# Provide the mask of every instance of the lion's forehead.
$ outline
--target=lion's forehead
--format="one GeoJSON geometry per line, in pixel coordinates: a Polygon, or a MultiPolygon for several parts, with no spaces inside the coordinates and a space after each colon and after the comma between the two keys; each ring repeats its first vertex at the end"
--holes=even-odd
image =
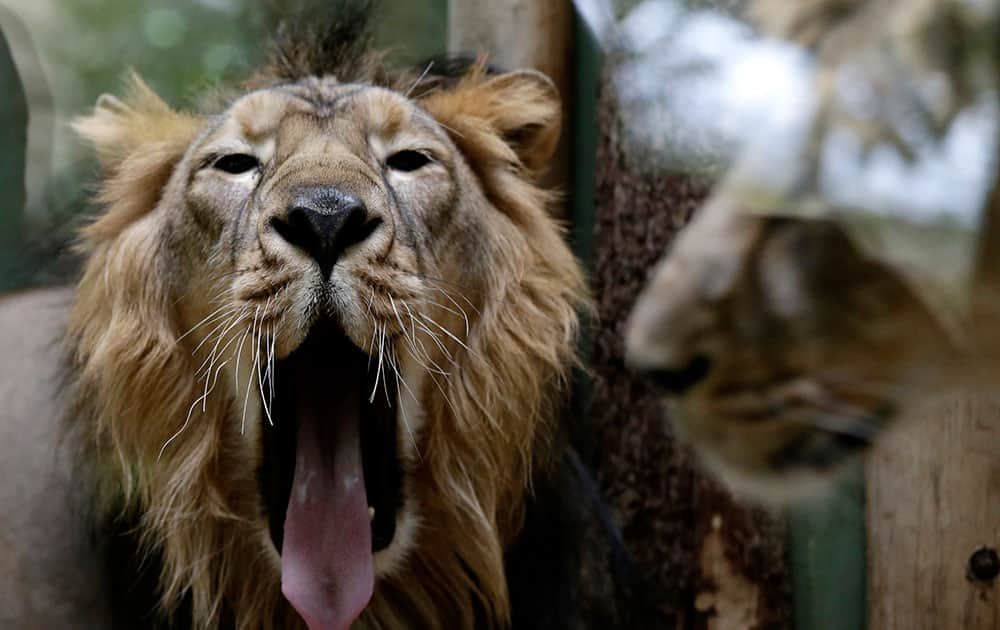
{"type": "Polygon", "coordinates": [[[359,137],[387,140],[407,130],[435,135],[433,121],[428,117],[419,115],[419,109],[404,96],[387,89],[366,84],[344,84],[315,79],[256,91],[239,98],[221,118],[220,123],[207,139],[209,143],[232,138],[254,145],[272,144],[278,136],[289,135],[304,137],[314,134],[327,135],[345,135],[349,133],[359,137]]]}

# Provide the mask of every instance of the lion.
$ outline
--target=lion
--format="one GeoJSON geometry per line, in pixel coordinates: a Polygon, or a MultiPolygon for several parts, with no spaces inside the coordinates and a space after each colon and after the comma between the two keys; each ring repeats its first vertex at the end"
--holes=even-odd
{"type": "Polygon", "coordinates": [[[625,339],[627,360],[663,394],[676,435],[692,445],[706,466],[734,489],[761,502],[781,504],[823,494],[848,464],[871,447],[879,435],[920,401],[944,392],[952,384],[939,376],[961,362],[946,328],[894,268],[861,252],[841,227],[829,221],[752,215],[739,209],[731,196],[719,194],[710,199],[695,222],[678,236],[669,253],[654,269],[630,316],[625,339]]]}
{"type": "MultiPolygon", "coordinates": [[[[753,0],[748,11],[764,32],[783,38],[813,55],[816,104],[808,128],[796,165],[805,175],[785,191],[769,186],[759,172],[786,168],[760,159],[752,147],[740,156],[652,273],[633,310],[626,334],[627,360],[663,392],[675,429],[727,483],[761,501],[783,503],[824,492],[839,472],[914,409],[937,397],[996,383],[997,334],[996,234],[999,188],[988,191],[969,304],[943,303],[955,286],[933,286],[933,265],[946,265],[924,252],[924,269],[913,270],[857,236],[872,234],[874,222],[852,224],[850,209],[837,208],[815,180],[832,131],[851,130],[865,147],[888,147],[907,160],[921,149],[895,130],[893,117],[902,107],[921,112],[922,138],[941,138],[961,112],[975,105],[990,84],[973,68],[996,68],[995,49],[968,44],[995,32],[995,12],[940,0],[810,0],[793,4],[779,0],[753,0]],[[836,87],[845,76],[874,78],[863,85],[886,104],[874,115],[859,117],[836,87]],[[943,82],[940,93],[886,89],[886,84],[927,81],[932,76],[943,82]]],[[[949,234],[930,233],[936,243],[949,234]]]]}
{"type": "MultiPolygon", "coordinates": [[[[459,74],[389,71],[349,17],[330,31],[287,31],[267,64],[216,109],[204,113],[173,110],[135,75],[123,97],[105,96],[74,127],[96,150],[100,165],[99,214],[81,230],[82,274],[70,292],[20,294],[3,299],[4,349],[16,348],[23,328],[43,326],[27,346],[62,348],[67,357],[58,393],[43,408],[15,406],[4,426],[22,426],[32,417],[64,414],[70,443],[83,445],[70,496],[85,494],[100,526],[116,529],[108,544],[121,573],[107,578],[126,595],[113,606],[116,623],[248,628],[481,628],[510,626],[512,613],[503,555],[522,530],[530,487],[553,462],[561,436],[557,420],[575,357],[579,313],[589,304],[583,275],[549,209],[557,197],[537,184],[553,153],[560,130],[560,99],[552,82],[536,71],[494,72],[481,63],[466,64],[459,74]],[[130,588],[150,583],[154,598],[147,602],[130,588]]],[[[18,356],[4,357],[16,382],[18,356]]]]}

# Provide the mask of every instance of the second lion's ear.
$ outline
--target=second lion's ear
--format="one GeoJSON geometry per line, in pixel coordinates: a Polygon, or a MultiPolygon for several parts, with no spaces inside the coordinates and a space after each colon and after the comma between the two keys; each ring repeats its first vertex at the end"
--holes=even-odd
{"type": "Polygon", "coordinates": [[[522,70],[489,76],[481,68],[477,68],[452,88],[433,92],[421,102],[427,111],[447,129],[461,149],[474,160],[490,157],[521,167],[536,177],[545,171],[555,151],[559,137],[562,117],[559,93],[553,82],[542,73],[532,70],[522,70]]]}

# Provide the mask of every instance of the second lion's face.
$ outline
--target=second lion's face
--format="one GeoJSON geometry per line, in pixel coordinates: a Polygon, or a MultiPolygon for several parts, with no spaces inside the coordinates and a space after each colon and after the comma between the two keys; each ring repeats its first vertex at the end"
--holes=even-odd
{"type": "Polygon", "coordinates": [[[709,202],[654,272],[631,314],[626,343],[629,363],[649,377],[666,399],[674,427],[728,483],[761,499],[778,502],[820,490],[852,456],[866,450],[911,399],[931,388],[935,371],[926,369],[929,357],[945,358],[948,348],[943,330],[896,272],[859,251],[842,230],[829,222],[754,216],[736,208],[724,192],[709,202]]]}

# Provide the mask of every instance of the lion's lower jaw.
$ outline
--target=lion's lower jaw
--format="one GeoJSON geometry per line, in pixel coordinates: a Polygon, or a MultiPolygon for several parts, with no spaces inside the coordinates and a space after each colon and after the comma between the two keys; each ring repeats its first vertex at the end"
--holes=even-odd
{"type": "MultiPolygon", "coordinates": [[[[506,587],[503,579],[501,534],[496,528],[470,522],[457,522],[437,516],[439,525],[433,534],[422,534],[415,511],[404,511],[393,545],[375,555],[377,573],[375,593],[368,608],[353,627],[404,630],[503,627],[509,614],[506,587]]],[[[235,629],[306,629],[306,625],[281,593],[280,558],[271,541],[266,521],[230,517],[203,519],[182,530],[144,533],[147,540],[163,539],[161,550],[164,564],[160,591],[167,614],[185,617],[189,613],[178,609],[184,593],[190,593],[192,627],[207,630],[217,627],[220,619],[232,618],[235,629]],[[214,553],[198,552],[215,544],[214,553]]],[[[147,563],[149,558],[136,558],[136,563],[147,563]]]]}
{"type": "Polygon", "coordinates": [[[675,425],[676,434],[693,446],[704,469],[713,475],[738,496],[763,505],[777,509],[804,502],[821,501],[836,489],[838,483],[863,451],[845,453],[832,460],[824,467],[802,467],[778,468],[764,458],[752,457],[752,463],[734,461],[731,455],[724,454],[712,444],[692,439],[681,426],[675,425]]]}

